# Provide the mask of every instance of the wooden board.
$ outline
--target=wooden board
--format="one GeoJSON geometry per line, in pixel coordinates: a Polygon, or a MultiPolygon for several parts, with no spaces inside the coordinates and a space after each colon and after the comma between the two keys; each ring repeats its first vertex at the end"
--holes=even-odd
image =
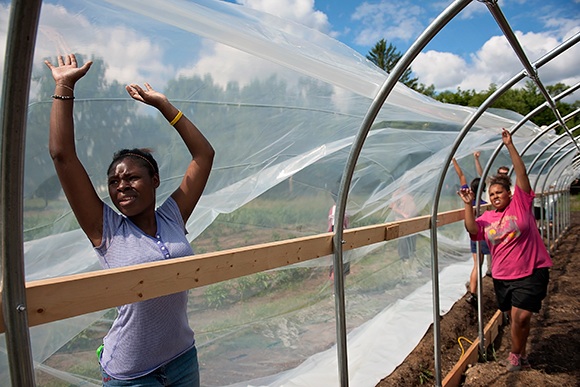
{"type": "MultiPolygon", "coordinates": [[[[264,271],[310,260],[333,254],[333,233],[325,233],[312,236],[263,244],[145,264],[105,270],[28,282],[26,286],[26,295],[29,327],[71,317],[207,285],[264,271]]],[[[344,251],[405,236],[430,229],[432,219],[428,215],[407,220],[344,230],[342,247],[344,251]]],[[[439,214],[437,221],[438,226],[455,222],[463,219],[464,209],[439,214]]],[[[0,333],[5,331],[3,315],[0,321],[0,333]]]]}

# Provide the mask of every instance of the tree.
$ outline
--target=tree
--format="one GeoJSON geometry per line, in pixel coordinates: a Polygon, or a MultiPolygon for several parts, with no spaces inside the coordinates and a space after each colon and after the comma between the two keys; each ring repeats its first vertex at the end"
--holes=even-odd
{"type": "MultiPolygon", "coordinates": [[[[534,82],[527,81],[524,88],[513,88],[506,91],[492,103],[491,107],[496,108],[510,110],[525,116],[539,106],[545,103],[545,99],[534,82]]],[[[430,96],[442,102],[465,106],[478,107],[490,96],[497,90],[497,85],[491,83],[489,87],[486,91],[477,92],[474,90],[461,90],[459,87],[456,92],[446,91],[430,96]]],[[[547,106],[531,118],[532,122],[539,126],[549,125],[557,121],[554,113],[549,106],[547,106]]],[[[556,107],[563,117],[575,111],[580,105],[580,101],[578,100],[570,104],[562,101],[556,102],[556,107]]],[[[565,91],[569,87],[559,82],[558,84],[550,86],[546,86],[547,92],[553,97],[565,91]]],[[[576,126],[580,123],[580,118],[575,116],[569,119],[566,123],[568,128],[572,128],[576,126]]],[[[556,127],[556,132],[560,134],[564,132],[563,127],[556,127]]]]}
{"type": "Polygon", "coordinates": [[[435,98],[436,94],[435,87],[434,83],[428,86],[422,83],[421,83],[413,89],[417,91],[422,94],[432,98],[435,98]]]}
{"type": "MultiPolygon", "coordinates": [[[[378,42],[377,42],[366,57],[372,62],[380,68],[390,73],[401,58],[402,55],[391,42],[387,45],[386,39],[382,39],[378,42]]],[[[405,71],[399,80],[407,86],[416,90],[418,86],[418,78],[412,78],[412,70],[410,66],[405,71]]]]}

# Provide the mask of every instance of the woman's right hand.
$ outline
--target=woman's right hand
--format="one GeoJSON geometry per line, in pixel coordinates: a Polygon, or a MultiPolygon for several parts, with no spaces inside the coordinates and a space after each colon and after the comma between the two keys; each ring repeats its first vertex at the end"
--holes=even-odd
{"type": "Polygon", "coordinates": [[[74,54],[70,54],[57,57],[58,62],[58,66],[54,66],[49,60],[45,60],[45,63],[51,71],[56,84],[64,85],[69,87],[73,87],[77,81],[87,73],[93,62],[91,61],[86,62],[82,67],[78,67],[76,58],[74,54]]]}

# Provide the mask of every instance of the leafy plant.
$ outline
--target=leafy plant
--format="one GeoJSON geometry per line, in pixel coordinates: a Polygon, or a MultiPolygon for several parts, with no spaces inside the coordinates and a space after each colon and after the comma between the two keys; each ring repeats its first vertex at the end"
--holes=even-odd
{"type": "Polygon", "coordinates": [[[428,369],[421,365],[420,367],[419,374],[419,381],[421,385],[425,384],[433,380],[434,378],[433,373],[428,369]]]}
{"type": "Polygon", "coordinates": [[[208,306],[208,307],[216,309],[222,306],[230,295],[230,290],[228,286],[224,283],[213,284],[208,286],[204,293],[204,297],[208,306]]]}

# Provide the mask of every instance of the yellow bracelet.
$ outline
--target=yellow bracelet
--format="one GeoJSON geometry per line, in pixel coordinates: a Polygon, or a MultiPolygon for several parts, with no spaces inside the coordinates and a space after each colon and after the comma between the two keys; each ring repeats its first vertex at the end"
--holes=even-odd
{"type": "Polygon", "coordinates": [[[170,122],[170,125],[173,126],[181,119],[183,115],[182,111],[179,110],[177,114],[174,119],[170,122]]]}

